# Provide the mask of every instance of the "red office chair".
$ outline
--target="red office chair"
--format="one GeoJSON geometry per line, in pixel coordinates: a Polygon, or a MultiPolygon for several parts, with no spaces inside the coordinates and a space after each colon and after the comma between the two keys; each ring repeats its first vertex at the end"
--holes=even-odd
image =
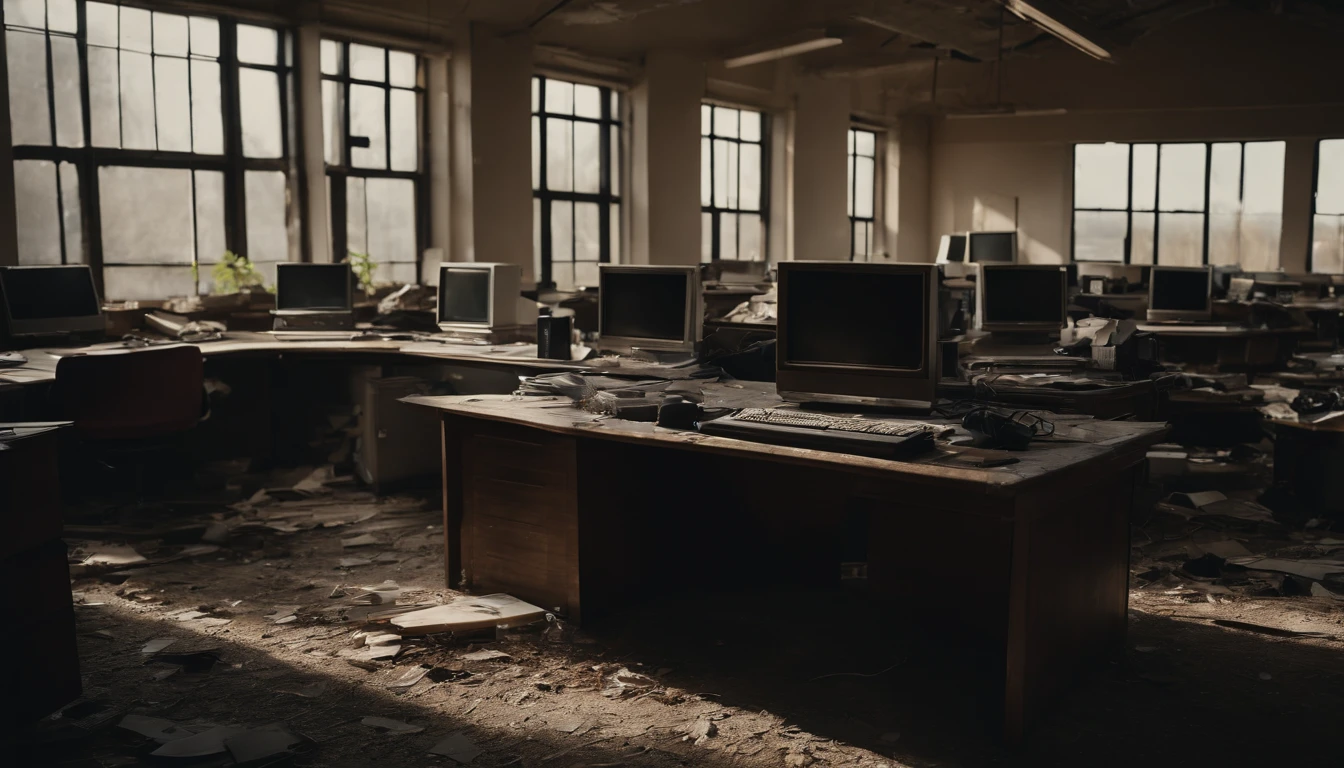
{"type": "Polygon", "coordinates": [[[173,441],[196,425],[204,413],[203,378],[203,360],[199,348],[181,345],[110,353],[76,355],[60,358],[56,370],[55,392],[65,418],[73,421],[76,436],[96,456],[129,456],[136,459],[136,502],[143,496],[143,459],[145,454],[172,447],[173,441]]]}

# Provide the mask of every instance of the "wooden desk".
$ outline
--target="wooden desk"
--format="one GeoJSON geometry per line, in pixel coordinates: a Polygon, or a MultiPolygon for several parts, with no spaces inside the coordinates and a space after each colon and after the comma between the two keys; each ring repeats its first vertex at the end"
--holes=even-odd
{"type": "Polygon", "coordinates": [[[1138,330],[1157,334],[1161,348],[1161,360],[1166,361],[1215,366],[1220,370],[1259,371],[1282,368],[1292,355],[1298,340],[1315,336],[1315,329],[1309,326],[1273,329],[1253,328],[1214,324],[1140,324],[1138,330]]]}
{"type": "MultiPolygon", "coordinates": [[[[839,585],[839,546],[855,520],[864,521],[870,593],[901,605],[903,614],[935,628],[953,622],[989,639],[1004,660],[1005,735],[1014,742],[1055,693],[1072,681],[1080,665],[1121,652],[1127,617],[1128,515],[1146,450],[1166,433],[1164,425],[1086,420],[1076,426],[1090,442],[1038,442],[1015,464],[990,470],[956,466],[944,451],[917,462],[898,462],[735,440],[595,417],[558,398],[412,397],[405,401],[435,409],[442,418],[447,583],[481,592],[505,591],[583,622],[616,612],[622,600],[639,599],[651,590],[748,583],[839,585]]],[[[771,385],[702,385],[707,405],[737,406],[778,404],[771,385]]]]}

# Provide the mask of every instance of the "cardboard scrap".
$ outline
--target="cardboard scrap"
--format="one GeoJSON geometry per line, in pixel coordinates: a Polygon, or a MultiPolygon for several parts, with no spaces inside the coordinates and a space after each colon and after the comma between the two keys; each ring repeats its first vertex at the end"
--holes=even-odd
{"type": "Polygon", "coordinates": [[[366,726],[381,730],[389,734],[404,734],[415,733],[423,731],[425,727],[409,724],[401,721],[388,718],[373,716],[362,718],[361,723],[366,726]]]}
{"type": "Polygon", "coordinates": [[[451,735],[437,743],[430,751],[431,753],[446,756],[460,764],[468,764],[483,752],[468,738],[460,732],[451,735]]]}
{"type": "Polygon", "coordinates": [[[451,631],[460,632],[501,626],[514,627],[540,620],[546,615],[545,610],[505,594],[493,594],[479,597],[460,597],[438,606],[403,614],[392,619],[391,624],[397,628],[404,637],[451,631]]]}
{"type": "Polygon", "coordinates": [[[151,753],[155,756],[166,757],[203,757],[226,752],[225,741],[232,738],[246,733],[246,729],[226,726],[219,726],[203,732],[168,742],[151,753]]]}
{"type": "Polygon", "coordinates": [[[467,661],[478,661],[501,660],[513,658],[509,654],[496,650],[488,649],[485,649],[474,652],[460,655],[459,658],[467,661]]]}
{"type": "Polygon", "coordinates": [[[195,735],[191,732],[173,722],[165,719],[136,714],[126,714],[118,724],[118,727],[134,732],[163,744],[195,735]]]}

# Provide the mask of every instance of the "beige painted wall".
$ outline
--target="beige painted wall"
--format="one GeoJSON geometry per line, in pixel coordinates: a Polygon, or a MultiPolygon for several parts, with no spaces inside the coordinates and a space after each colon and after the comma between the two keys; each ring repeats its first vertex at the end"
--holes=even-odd
{"type": "Polygon", "coordinates": [[[850,91],[834,82],[802,77],[796,83],[793,141],[793,258],[801,260],[847,260],[850,255],[850,238],[847,207],[847,137],[850,124],[850,91]]]}
{"type": "Polygon", "coordinates": [[[704,87],[703,62],[697,57],[679,52],[655,51],[645,57],[643,78],[630,93],[632,108],[632,134],[631,259],[632,263],[698,265],[701,253],[700,172],[700,102],[704,87]]]}

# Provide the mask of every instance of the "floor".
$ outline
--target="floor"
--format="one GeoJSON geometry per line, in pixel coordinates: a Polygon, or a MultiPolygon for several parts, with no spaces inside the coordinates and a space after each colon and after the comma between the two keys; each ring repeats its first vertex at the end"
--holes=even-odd
{"type": "MultiPolygon", "coordinates": [[[[1290,595],[1243,577],[1189,575],[1181,553],[1151,551],[1153,541],[1178,541],[1154,518],[1138,521],[1127,658],[1082,683],[1017,751],[1000,747],[993,729],[995,695],[979,684],[996,665],[968,638],[926,642],[915,615],[879,622],[858,594],[733,593],[655,598],[605,625],[581,632],[558,621],[502,632],[405,640],[395,659],[371,659],[358,634],[373,606],[361,605],[360,588],[396,581],[400,604],[437,603],[454,595],[443,587],[441,521],[432,497],[374,497],[322,468],[280,478],[230,474],[222,486],[178,506],[176,518],[150,514],[88,515],[70,530],[74,559],[94,558],[73,570],[85,696],[62,715],[39,724],[22,765],[123,766],[173,763],[150,754],[160,743],[117,726],[128,713],[163,718],[188,731],[281,724],[299,743],[254,765],[325,766],[523,766],[551,768],[617,766],[1030,766],[1341,765],[1333,740],[1344,701],[1344,600],[1290,595]],[[364,723],[369,717],[390,719],[401,734],[364,723]]],[[[194,765],[236,765],[225,753],[177,762],[194,765]]]]}

